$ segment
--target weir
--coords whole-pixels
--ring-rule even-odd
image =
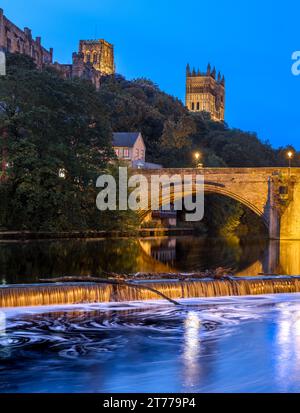
[[[70,283],[68,284],[59,284],[13,285],[0,287],[0,307],[15,307],[34,306],[57,305],[91,303],[101,303],[131,301],[149,300],[158,299],[157,294],[149,290],[137,289],[122,285],[97,284],[91,283]],[[263,294],[292,293],[300,292],[300,277],[273,277],[235,277],[220,279],[207,279],[191,281],[155,281],[147,282],[147,285],[161,292],[172,299],[228,296],[256,295]]]

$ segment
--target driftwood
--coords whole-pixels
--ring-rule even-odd
[[[105,279],[101,278],[93,277],[86,277],[70,276],[65,277],[61,277],[48,279],[40,279],[40,282],[48,283],[65,282],[91,282],[95,283],[106,284],[117,285],[123,287],[128,287],[143,290],[148,290],[160,296],[173,304],[178,306],[182,304],[170,298],[164,294],[157,290],[151,287],[147,286],[143,284],[136,284],[129,282],[124,281],[120,279],[120,280]]]
[[[105,273],[109,279],[120,280],[151,280],[164,279],[182,281],[188,281],[198,279],[208,278],[215,279],[223,279],[232,277],[234,273],[234,269],[219,267],[213,270],[207,270],[202,272],[180,273],[149,273],[139,272],[134,274],[110,273]]]

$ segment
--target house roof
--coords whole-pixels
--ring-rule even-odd
[[[113,133],[113,146],[116,147],[133,147],[136,141],[140,135],[140,132],[120,132],[116,133]]]

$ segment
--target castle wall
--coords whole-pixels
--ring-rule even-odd
[[[19,28],[13,23],[5,17],[2,9],[0,9],[0,48],[6,52],[24,54],[33,58],[38,68],[41,68],[45,65],[52,63],[53,55],[53,49],[48,50],[43,47],[41,43],[41,37],[36,37],[35,41],[32,37],[31,29],[27,28],[24,28],[24,31]]]
[[[114,59],[114,50],[113,45],[104,40],[80,40],[79,53],[73,53],[71,64],[61,64],[57,62],[53,63],[53,49],[47,50],[42,46],[40,37],[32,38],[32,34],[29,28],[22,30],[4,16],[4,12],[0,8],[0,50],[11,53],[19,53],[32,57],[39,69],[45,66],[51,66],[55,68],[64,79],[80,78],[91,81],[97,89],[99,89],[102,76],[114,74],[115,70]]]

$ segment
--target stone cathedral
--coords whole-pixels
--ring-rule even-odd
[[[200,70],[196,71],[195,69],[191,70],[189,65],[187,65],[186,72],[186,106],[190,111],[195,112],[205,111],[210,113],[212,120],[217,121],[224,121],[225,107],[225,78],[220,73],[216,74],[216,68],[212,69],[209,63],[205,73],[200,72]]]

